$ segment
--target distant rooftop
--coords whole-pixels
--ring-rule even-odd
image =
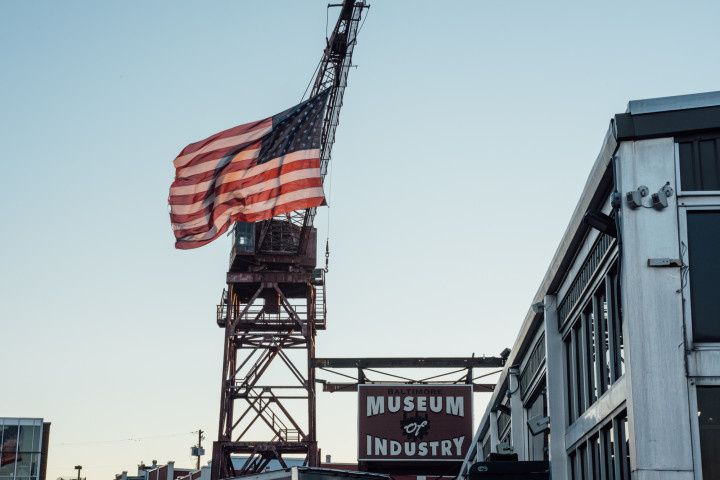
[[[659,112],[697,108],[720,106],[720,91],[691,94],[647,99],[636,100],[632,100],[628,103],[628,107],[626,112],[634,115]]]

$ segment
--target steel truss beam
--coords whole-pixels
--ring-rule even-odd
[[[405,385],[410,384],[472,384],[474,392],[493,392],[495,384],[491,383],[478,383],[474,381],[497,373],[497,371],[486,373],[475,377],[472,371],[476,368],[502,368],[506,362],[504,357],[484,357],[398,357],[364,358],[316,358],[312,363],[315,369],[320,370],[352,380],[354,382],[334,382],[320,379],[316,381],[323,385],[323,392],[357,392],[359,384],[369,384],[376,383]],[[422,378],[412,378],[378,370],[382,368],[401,369],[409,368],[416,369],[429,368],[454,370]],[[353,369],[357,372],[355,376],[332,369]],[[372,380],[367,376],[369,372],[383,376],[385,378]]]
[[[315,369],[312,367],[315,355],[316,311],[318,307],[315,296],[316,287],[311,283],[311,274],[306,274],[305,283],[296,284],[265,282],[259,284],[233,283],[229,284],[224,308],[218,308],[226,317],[220,320],[225,327],[225,341],[218,440],[213,447],[212,479],[218,479],[260,472],[274,459],[286,466],[285,455],[303,455],[305,465],[317,466]],[[268,381],[268,371],[272,367],[283,371],[282,380]],[[297,402],[303,403],[307,420],[298,420]],[[233,464],[232,455],[247,456],[242,465]],[[268,432],[263,438],[249,439],[259,431]],[[291,298],[286,291],[294,292]],[[304,292],[300,299],[297,292]],[[288,402],[296,402],[292,407]]]
[[[313,364],[317,367],[332,368],[500,368],[504,366],[504,359],[500,357],[486,357],[382,357],[360,358],[316,358]]]

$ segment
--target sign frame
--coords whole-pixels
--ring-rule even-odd
[[[468,383],[450,384],[441,384],[437,383],[433,384],[395,383],[358,383],[357,436],[358,443],[357,450],[357,460],[359,464],[364,464],[368,465],[377,464],[404,465],[413,464],[419,462],[448,465],[455,464],[462,464],[473,440],[474,434],[474,396],[473,385]],[[467,388],[467,394],[468,404],[463,406],[469,427],[466,443],[463,446],[463,458],[456,457],[447,459],[441,457],[423,458],[413,458],[401,457],[396,459],[388,458],[369,458],[363,455],[363,445],[365,445],[365,440],[361,438],[361,408],[362,404],[361,400],[362,390],[368,388],[379,388],[439,388],[444,389],[448,387],[458,388]]]

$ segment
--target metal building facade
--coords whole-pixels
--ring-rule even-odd
[[[600,151],[563,238],[529,310],[461,470],[462,478],[474,462],[484,460],[491,452],[514,451],[520,460],[549,460],[552,479],[639,479],[708,480],[720,478],[720,91],[700,94],[629,102],[627,112],[613,116]]]

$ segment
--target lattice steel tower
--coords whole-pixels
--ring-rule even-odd
[[[217,310],[217,322],[225,331],[218,441],[213,445],[212,480],[262,471],[275,458],[285,467],[287,455],[304,456],[305,465],[317,466],[319,462],[316,433],[316,395],[314,367],[316,332],[325,328],[325,271],[316,267],[317,233],[313,225],[315,209],[307,209],[258,223],[238,223],[234,226],[227,285]],[[339,18],[328,41],[315,76],[311,96],[331,87],[323,123],[321,147],[321,173],[324,179],[328,167],[360,20],[367,5],[363,2],[345,0],[342,4]],[[245,456],[246,460],[233,464],[232,454]]]

